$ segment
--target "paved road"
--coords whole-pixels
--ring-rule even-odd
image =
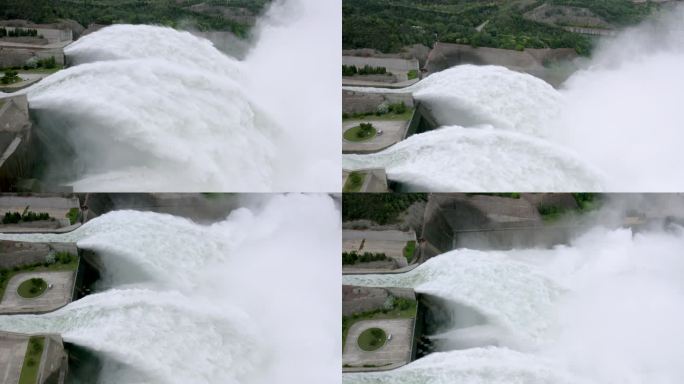
[[[21,313],[43,313],[53,311],[62,307],[71,302],[75,275],[75,271],[62,271],[58,272],[28,272],[15,275],[8,283],[7,287],[0,303],[0,314]],[[41,278],[54,286],[36,298],[29,299],[21,297],[17,292],[17,289],[20,284],[30,278]]]
[[[346,340],[343,353],[343,363],[351,366],[376,365],[371,370],[384,369],[392,369],[409,363],[411,359],[412,340],[414,319],[387,319],[383,320],[365,320],[357,322],[349,329]],[[370,352],[362,350],[358,345],[357,341],[360,334],[367,329],[375,327],[382,328],[388,335],[392,334],[392,340],[388,341],[385,345],[378,350]]]

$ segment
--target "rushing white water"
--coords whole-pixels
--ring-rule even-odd
[[[384,167],[389,178],[401,182],[406,189],[418,191],[503,191],[507,190],[524,191],[553,191],[560,190],[593,191],[601,188],[600,174],[583,161],[559,146],[552,145],[539,138],[514,132],[485,127],[475,129],[453,126],[415,135],[379,153],[366,155],[345,155],[344,167],[348,169],[358,169],[370,167]]]
[[[507,190],[544,191],[680,191],[684,186],[684,169],[674,166],[680,157],[684,119],[679,100],[684,99],[684,79],[679,73],[684,65],[684,30],[681,26],[684,6],[679,6],[674,12],[625,31],[613,40],[605,41],[596,51],[587,68],[577,72],[557,91],[532,76],[498,67],[463,65],[437,73],[406,89],[429,108],[436,119],[447,128],[436,134],[422,134],[423,138],[410,138],[395,148],[390,148],[375,156],[344,156],[343,166],[350,169],[385,167],[390,178],[404,182],[409,180],[414,189],[441,191],[502,191]],[[519,136],[502,135],[493,148],[482,148],[490,143],[467,145],[485,134],[481,130],[483,124],[495,127],[497,131],[514,131],[526,136],[535,145],[521,144]],[[555,152],[564,159],[580,159],[590,166],[583,169],[561,167],[547,154]],[[558,177],[550,179],[547,172],[535,172],[538,168],[554,170]],[[455,124],[460,134],[446,133]],[[533,171],[520,173],[520,168],[531,166]],[[400,161],[387,160],[398,157]]]
[[[484,315],[491,326],[505,328],[509,333],[494,346],[485,346],[435,353],[399,369],[383,373],[344,375],[344,383],[510,383],[676,383],[684,380],[684,370],[678,358],[684,351],[684,331],[680,328],[684,317],[681,303],[684,298],[684,260],[681,256],[684,245],[684,235],[681,230],[666,233],[654,232],[634,234],[628,229],[611,230],[595,228],[571,243],[548,250],[537,249],[494,252],[455,250],[434,258],[405,275],[361,276],[344,276],[343,283],[378,286],[406,286],[450,302],[466,305]],[[438,336],[440,338],[459,337],[457,328]]]
[[[170,28],[140,25],[114,25],[81,38],[65,50],[68,60],[76,65],[47,78],[27,91],[31,108],[35,111],[42,126],[77,150],[76,166],[71,171],[69,183],[77,190],[90,191],[324,191],[339,190],[339,158],[328,156],[339,151],[339,142],[329,135],[339,123],[340,100],[339,89],[338,46],[334,43],[339,39],[340,7],[338,0],[284,0],[274,2],[255,28],[255,43],[242,62],[222,54],[210,41]],[[300,66],[307,61],[317,63],[304,72]]]
[[[322,195],[273,196],[261,208],[236,210],[224,221],[206,227],[175,216],[131,211],[116,211],[94,219],[72,233],[61,235],[1,235],[3,239],[31,241],[77,241],[80,247],[96,251],[103,261],[106,273],[99,292],[72,303],[53,313],[36,316],[0,316],[0,326],[3,330],[25,332],[60,332],[66,341],[86,347],[120,364],[106,364],[99,383],[226,383],[257,384],[278,382],[339,383],[340,350],[339,329],[339,259],[334,257],[341,247],[339,213],[332,199]]]

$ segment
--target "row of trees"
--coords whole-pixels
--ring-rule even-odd
[[[33,37],[37,37],[39,32],[35,29],[30,29],[18,28],[8,29],[4,27],[0,27],[0,38],[7,37],[22,37],[26,36]]]
[[[365,263],[369,262],[390,260],[385,253],[379,253],[365,252],[362,254],[358,254],[355,250],[350,252],[342,252],[342,261],[343,265],[353,265],[357,263]]]
[[[21,222],[31,222],[35,221],[50,220],[50,217],[48,213],[37,213],[30,211],[24,213],[14,212],[6,212],[1,223],[6,224],[15,224]]]
[[[359,68],[354,65],[342,65],[342,72],[343,76],[366,75],[374,75],[378,74],[383,75],[388,73],[386,67],[373,67],[369,65],[364,65],[363,67]]]

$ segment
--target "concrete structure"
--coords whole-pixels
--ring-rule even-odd
[[[364,320],[354,323],[348,332],[343,354],[343,372],[373,371],[394,369],[407,364],[411,361],[414,319],[384,319],[382,320]],[[369,352],[361,349],[357,341],[360,334],[370,328],[379,328],[384,330],[388,335],[392,334],[392,339],[387,341],[385,345],[378,350]]]
[[[25,95],[0,98],[0,191],[12,191],[16,183],[20,178],[27,177],[30,173],[36,160],[36,144],[29,116],[28,102]]]
[[[343,273],[348,274],[369,273],[396,272],[403,271],[408,265],[407,259],[404,256],[403,251],[409,241],[417,241],[415,232],[413,230],[405,232],[394,230],[385,230],[381,231],[369,230],[351,230],[345,229],[342,234],[343,242],[343,251],[348,252],[355,251],[359,253],[369,252],[374,253],[383,253],[392,261],[380,261],[365,263],[359,263],[352,265],[343,265]]]
[[[76,282],[78,270],[71,271],[20,271],[10,278],[0,299],[0,314],[14,314],[29,313],[34,314],[50,312],[60,308],[71,302],[76,293]],[[8,241],[0,241],[0,268],[9,269],[45,262],[50,254],[66,251],[75,256],[79,254],[76,245],[71,243],[32,243]],[[18,295],[17,289],[20,284],[31,278],[41,278],[53,287],[47,289],[41,296],[29,300]]]
[[[45,272],[29,272],[19,273],[13,276],[7,284],[5,291],[0,301],[0,314],[35,314],[52,312],[70,303],[74,294],[76,271],[47,271]],[[32,278],[39,278],[44,280],[48,285],[48,289],[40,296],[33,298],[25,298],[20,296],[17,291],[20,284]]]
[[[4,194],[0,196],[0,218],[4,216],[6,212],[17,212],[21,213],[26,209],[33,212],[40,213],[48,213],[52,220],[47,220],[31,222],[22,222],[15,224],[2,224],[0,221],[0,232],[9,233],[26,233],[47,232],[60,233],[70,231],[80,226],[80,222],[76,222],[73,226],[67,216],[71,209],[80,209],[80,203],[78,197],[71,195],[55,195],[25,196]]]
[[[407,364],[413,360],[416,341],[419,336],[416,331],[416,321],[419,316],[405,318],[393,318],[362,320],[354,322],[348,330],[343,348],[343,372],[357,372],[387,370],[396,368]],[[361,313],[383,308],[388,299],[401,297],[412,300],[417,300],[413,289],[397,288],[384,288],[343,286],[343,316],[350,316],[356,313]],[[391,335],[391,340],[387,340],[382,347],[374,351],[363,351],[358,344],[358,339],[361,333],[370,328],[381,328],[388,336]]]
[[[44,342],[43,352],[39,363],[37,384],[64,384],[68,368],[67,357],[61,336],[53,334],[35,335],[21,334],[5,332],[0,332],[0,381],[4,384],[18,384],[27,349],[29,346],[29,338],[32,336],[44,336]]]
[[[361,193],[383,193],[389,191],[386,173],[384,169],[367,169],[363,170],[353,171],[362,174],[364,178],[363,184],[358,192]],[[348,178],[352,171],[343,170],[342,177],[342,186],[346,185]]]
[[[343,77],[343,86],[375,86],[393,88],[398,88],[405,87],[419,81],[419,78],[408,80],[408,71],[415,71],[420,73],[419,63],[417,59],[408,59],[383,57],[342,56],[343,65],[349,66],[353,65],[360,69],[367,65],[373,67],[384,67],[392,75],[365,75],[349,77]]]
[[[404,298],[412,300],[416,300],[416,296],[414,290],[409,288],[377,287],[361,287],[357,286],[343,285],[342,290],[343,304],[343,316],[350,316],[355,313],[359,313],[371,311],[375,309],[382,308],[386,301],[391,297],[400,298]]]
[[[40,263],[45,262],[48,254],[58,252],[68,252],[74,255],[78,255],[78,249],[74,243],[50,243],[28,242],[23,242],[4,240],[0,240],[0,268],[5,269],[9,269],[18,266]]]
[[[469,45],[436,42],[429,55],[425,68],[430,75],[454,66],[463,64],[486,65],[496,65],[503,66],[514,71],[523,72],[542,79],[554,86],[558,86],[570,76],[576,69],[572,63],[578,56],[575,50],[571,48],[547,49],[527,49],[521,51],[484,47],[475,48]],[[565,63],[559,67],[550,66],[549,63]]]
[[[426,207],[422,234],[421,253],[426,258],[458,248],[485,249],[508,249],[520,247],[546,247],[566,243],[573,237],[582,231],[583,227],[568,223],[545,223],[537,208],[543,200],[545,205],[554,206],[564,209],[572,209],[578,207],[571,194],[523,194],[519,199],[487,195],[453,194],[432,194]]]
[[[364,113],[365,114],[373,113],[377,112],[382,104],[388,105],[391,104],[404,103],[406,107],[413,108],[415,103],[411,93],[373,93],[363,92],[356,90],[342,90],[343,109],[343,113],[351,115]]]
[[[8,37],[0,38],[0,68],[13,67],[22,67],[34,61],[54,57],[57,64],[64,66],[66,63],[64,52],[64,48],[74,40],[72,30],[49,28],[28,24],[21,27],[23,29],[33,29],[37,30],[38,37]],[[4,28],[9,31],[14,31],[17,27],[5,25],[0,25],[0,28]]]

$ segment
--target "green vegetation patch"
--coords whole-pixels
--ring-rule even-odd
[[[416,246],[416,241],[411,240],[413,241],[408,241],[406,245],[403,250],[404,257],[406,258],[408,263],[410,264],[413,260],[415,252]]]
[[[576,213],[582,213],[594,210],[600,208],[602,202],[600,194],[590,193],[573,193],[572,195],[578,206],[576,209],[567,208],[551,205],[541,205],[537,207],[540,214],[545,222],[552,222],[557,220],[569,213],[575,212]]]
[[[373,67],[369,65],[366,65],[360,68],[359,68],[354,65],[342,65],[342,75],[346,77],[350,77],[356,75],[381,75],[390,74],[385,67]]]
[[[20,82],[23,80],[20,76],[19,78],[18,72],[14,70],[6,70],[3,77],[1,79],[0,77],[0,82],[4,85],[8,85]]]
[[[360,191],[365,179],[365,174],[361,172],[351,172],[348,176],[346,181],[343,187],[343,192],[346,193],[358,192]]]
[[[348,221],[364,219],[370,220],[382,225],[395,222],[399,219],[400,215],[408,209],[413,203],[427,201],[428,194],[424,193],[404,193],[382,194],[343,194],[342,199],[342,207],[343,221]]]
[[[412,69],[414,70],[409,70],[407,74],[408,80],[410,80],[417,79],[419,74],[418,70]]]
[[[23,213],[15,212],[6,212],[3,218],[2,224],[16,224],[22,222],[30,222],[39,221],[52,220],[48,213],[39,213],[28,211],[28,206]]]
[[[343,135],[344,139],[350,141],[354,142],[358,142],[365,141],[373,139],[377,135],[377,131],[371,123],[361,123],[360,125],[349,129],[345,131]]]
[[[28,279],[20,284],[17,290],[17,292],[21,297],[26,298],[33,298],[37,297],[41,295],[46,291],[48,284],[44,279],[40,278],[32,278]]]
[[[0,300],[4,295],[4,293],[8,283],[12,277],[20,273],[33,272],[56,271],[74,271],[78,268],[79,257],[68,252],[58,252],[48,256],[45,262],[41,263],[37,263],[21,266],[16,266],[10,269],[0,269]]]
[[[365,351],[374,351],[384,346],[387,340],[387,335],[385,331],[379,328],[369,328],[361,333],[357,341],[360,348]]]
[[[365,320],[392,319],[406,319],[415,318],[417,315],[418,301],[404,298],[390,297],[384,308],[366,312],[356,313],[350,316],[342,316],[343,349],[346,342],[346,338],[349,330],[354,323]]]
[[[358,254],[355,250],[350,252],[343,252],[342,255],[343,265],[353,265],[357,263],[366,263],[370,262],[392,260],[387,257],[385,253],[381,253],[365,252],[362,254]]]
[[[75,224],[78,220],[80,214],[80,210],[81,209],[73,207],[75,208],[71,208],[66,215],[66,216],[69,220],[71,225]]]
[[[19,384],[36,384],[38,376],[38,371],[40,367],[40,362],[42,357],[45,341],[45,336],[31,336],[29,340],[19,381]]]

